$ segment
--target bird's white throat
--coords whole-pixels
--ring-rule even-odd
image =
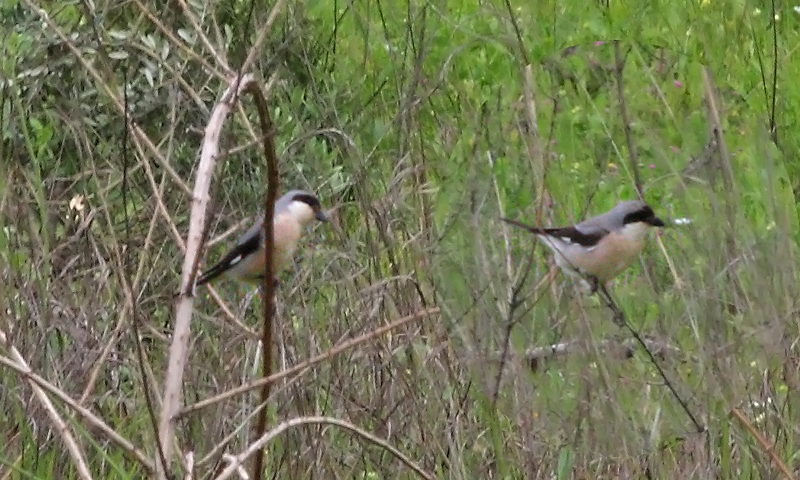
[[[292,201],[288,207],[289,214],[297,221],[304,226],[311,222],[315,217],[315,213],[311,207],[311,206],[304,202],[300,201]]]
[[[624,226],[620,231],[621,234],[628,239],[634,241],[641,241],[645,238],[652,227],[651,225],[645,222],[633,222],[635,223],[630,223]]]

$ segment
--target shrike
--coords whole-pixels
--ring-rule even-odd
[[[273,242],[273,263],[275,273],[279,272],[293,256],[304,228],[314,219],[323,222],[330,221],[321,207],[319,199],[308,191],[292,190],[278,199],[274,205]],[[262,217],[240,237],[235,247],[216,264],[204,272],[196,282],[197,287],[209,282],[224,274],[231,279],[248,284],[259,284],[265,275],[266,261],[265,230]]]
[[[652,227],[663,227],[665,224],[646,203],[636,200],[621,202],[610,211],[572,226],[556,228],[545,228],[529,226],[514,220],[502,218],[505,222],[525,229],[533,233],[554,252],[556,263],[565,273],[583,280],[588,280],[592,293],[630,266],[640,253],[644,245],[644,239]]]

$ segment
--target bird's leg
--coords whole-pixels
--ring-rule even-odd
[[[590,295],[597,294],[601,299],[613,312],[613,320],[616,325],[621,326],[625,326],[625,318],[624,313],[618,306],[611,296],[605,286],[595,275],[584,274],[583,275],[590,287]]]
[[[600,283],[597,277],[592,275],[588,275],[584,276],[586,277],[589,283],[590,287],[590,295],[596,294],[600,285]]]
[[[280,287],[281,284],[277,277],[273,279],[273,289],[276,290]],[[257,290],[260,291],[263,285],[263,283],[259,282],[257,286]],[[263,276],[259,277],[263,280]]]
[[[591,274],[585,272],[576,268],[573,270],[575,278],[576,276],[579,281],[580,292],[585,294],[588,287],[589,296],[593,295],[597,293],[599,282],[598,278]]]

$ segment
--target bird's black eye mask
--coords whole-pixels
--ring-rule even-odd
[[[292,201],[297,201],[305,203],[310,206],[312,210],[315,214],[316,219],[322,222],[329,222],[329,218],[326,214],[322,209],[321,204],[318,198],[313,195],[308,194],[304,193],[300,193],[293,196]]]
[[[320,201],[315,196],[308,194],[295,194],[291,201],[297,201],[302,202],[307,204],[315,211],[319,210],[321,207]]]
[[[649,206],[646,206],[641,209],[630,213],[625,216],[623,220],[623,224],[626,225],[631,223],[642,222],[655,226],[663,227],[665,225],[663,221],[655,215],[653,211]]]

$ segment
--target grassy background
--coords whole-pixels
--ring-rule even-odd
[[[286,369],[349,339],[431,306],[442,312],[345,351],[276,384],[270,404],[271,426],[314,415],[340,419],[382,438],[437,478],[772,478],[795,473],[800,416],[797,342],[798,136],[798,15],[788,3],[773,13],[771,4],[741,1],[597,3],[557,2],[310,2],[287,3],[257,56],[256,73],[279,79],[270,93],[283,188],[313,189],[334,212],[334,225],[313,228],[278,290],[277,370]],[[177,179],[192,187],[204,125],[226,83],[218,57],[237,67],[267,19],[264,6],[235,3],[73,5],[6,0],[0,4],[3,37],[0,232],[0,361],[0,478],[75,478],[74,462],[24,374],[25,365],[68,397],[52,400],[76,437],[92,473],[99,478],[140,478],[145,473],[133,450],[154,458],[156,438],[148,415],[147,390],[158,412],[182,256],[178,239],[186,235],[190,198]],[[665,349],[658,361],[689,410],[708,430],[699,434],[642,350],[608,351],[602,341],[629,339],[598,300],[575,295],[542,248],[534,249],[530,275],[522,282],[534,241],[497,221],[500,216],[555,225],[579,220],[635,196],[634,166],[640,171],[646,199],[662,218],[692,218],[691,227],[673,227],[652,238],[641,260],[614,283],[613,290],[633,329]],[[220,300],[199,289],[183,396],[187,406],[258,377],[260,349],[248,328],[257,329],[260,306],[249,290],[224,281],[214,285]],[[267,474],[273,478],[415,478],[387,449],[330,423],[293,425],[268,444]],[[250,127],[255,110],[247,105],[227,123],[212,191],[211,239],[252,216],[265,194],[265,165]],[[194,452],[196,478],[214,476],[223,453],[238,454],[254,441],[251,424],[258,397],[251,392],[192,413],[177,422],[180,453]],[[712,155],[702,66],[712,74],[728,155]],[[134,148],[118,106],[125,84],[132,117],[159,152]],[[573,353],[529,367],[524,351],[564,341],[573,342]],[[233,240],[226,237],[208,247],[206,265],[218,258]],[[146,368],[135,353],[133,319],[140,321]],[[625,58],[621,94],[615,69],[614,39]],[[125,448],[99,427],[100,420],[133,444]],[[525,91],[533,95],[537,129],[529,122]],[[625,124],[630,126],[637,162],[633,162]],[[523,71],[530,62],[533,84],[526,87]],[[190,11],[208,42],[192,27]],[[100,419],[88,421],[78,404]]]

